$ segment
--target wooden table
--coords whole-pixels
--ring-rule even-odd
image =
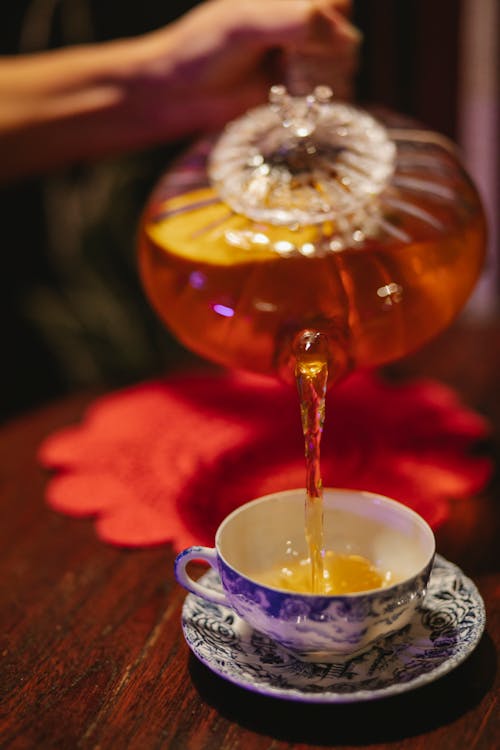
[[[35,452],[43,436],[80,418],[91,397],[77,396],[11,422],[0,430],[0,495],[1,505],[0,580],[1,599],[0,656],[0,748],[58,748],[208,750],[278,750],[318,747],[346,747],[458,750],[493,750],[500,747],[498,652],[500,644],[500,489],[498,476],[479,499],[453,503],[454,515],[438,535],[438,550],[475,580],[486,602],[488,628],[477,649],[461,666],[438,681],[410,693],[370,703],[326,706],[298,704],[260,696],[229,684],[212,674],[191,655],[181,633],[180,612],[185,593],[174,581],[172,569],[173,551],[165,547],[142,551],[123,551],[98,542],[90,521],[72,520],[47,509],[43,499],[46,474],[36,465]],[[497,321],[482,325],[462,323],[397,370],[435,376],[456,387],[469,405],[488,416],[500,435],[500,326]],[[499,440],[491,448],[500,467]]]

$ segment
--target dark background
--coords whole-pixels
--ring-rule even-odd
[[[2,344],[0,419],[5,419],[68,392],[84,388],[119,386],[171,370],[182,355],[182,349],[159,324],[142,296],[135,267],[135,237],[139,212],[156,180],[182,144],[172,144],[93,165],[76,167],[39,179],[28,180],[0,189],[0,219],[2,230],[2,276],[0,290],[0,333]],[[363,103],[375,102],[416,118],[436,130],[455,136],[460,1],[456,0],[360,0],[355,3],[354,21],[364,34],[361,68],[357,80],[357,99]],[[39,12],[44,4],[18,0],[5,4],[0,14],[0,54],[8,54],[139,34],[167,23],[197,3],[152,0],[130,3],[123,0],[62,0],[45,3],[45,15]]]

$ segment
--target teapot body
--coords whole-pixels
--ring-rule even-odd
[[[209,173],[214,140],[200,141],[159,181],[144,211],[139,236],[139,261],[141,277],[149,299],[165,324],[184,345],[206,358],[223,365],[288,378],[292,367],[291,341],[300,330],[311,329],[326,333],[331,347],[330,379],[337,379],[353,368],[378,366],[406,355],[445,328],[463,307],[479,275],[484,255],[486,228],[480,198],[454,152],[439,137],[409,129],[392,130],[395,147],[393,175],[365,212],[345,230],[341,216],[308,223],[274,223],[244,214],[222,198]]]

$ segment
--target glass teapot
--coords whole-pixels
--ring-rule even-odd
[[[184,345],[208,359],[227,366],[293,379],[295,341],[306,331],[320,332],[327,343],[328,377],[333,382],[354,368],[381,365],[409,353],[446,327],[463,306],[481,270],[485,243],[485,223],[480,201],[451,144],[443,136],[406,127],[394,127],[353,106],[334,100],[328,87],[320,86],[307,96],[291,97],[283,86],[273,86],[269,101],[229,124],[220,136],[198,142],[159,182],[143,212],[139,240],[139,265],[144,288],[163,322]]]

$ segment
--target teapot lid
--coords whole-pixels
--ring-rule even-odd
[[[331,88],[319,85],[308,96],[292,97],[282,85],[270,88],[269,104],[255,108],[228,125],[212,151],[209,164],[209,176],[220,198],[236,212],[255,221],[292,228],[334,221],[341,234],[352,237],[356,231],[370,232],[377,210],[377,198],[389,183],[394,173],[396,161],[396,148],[385,127],[369,114],[345,103],[333,101]]]
[[[257,107],[228,124],[215,141],[211,136],[196,143],[159,181],[144,218],[149,232],[161,244],[182,256],[212,258],[228,264],[256,256],[323,256],[347,249],[358,250],[375,240],[378,247],[426,242],[463,229],[480,203],[476,191],[463,169],[453,144],[441,135],[421,129],[390,113],[375,116],[348,103],[333,101],[330,88],[318,85],[310,95],[291,97],[284,86],[272,86],[268,104]]]

